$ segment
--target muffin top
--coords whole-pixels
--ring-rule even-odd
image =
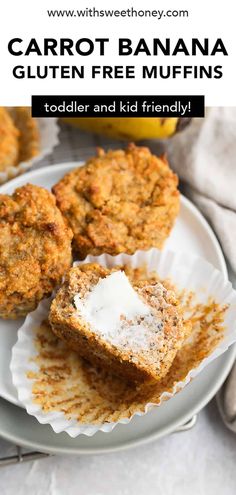
[[[16,167],[22,162],[26,162],[32,159],[39,154],[40,148],[40,138],[38,126],[36,119],[32,118],[30,108],[26,107],[8,107],[10,108],[0,107],[0,172],[6,172],[10,179],[11,175],[11,168]]]
[[[40,136],[39,131],[38,124],[36,119],[31,117],[31,109],[28,107],[13,107],[9,109],[9,113],[18,131],[19,135],[19,152],[18,163],[27,161],[32,159],[39,154],[40,150]]]
[[[13,120],[7,110],[6,108],[0,107],[0,172],[4,171],[8,166],[14,166],[17,162],[19,155],[19,140],[18,142],[19,135],[19,131],[16,127]]]
[[[85,165],[74,170],[66,175],[58,184],[53,187],[53,192],[56,197],[58,206],[67,219],[74,233],[74,248],[80,259],[89,254],[98,255],[105,252],[113,255],[122,252],[132,253],[139,249],[147,249],[152,246],[161,248],[171,229],[175,218],[179,210],[179,193],[177,189],[178,180],[176,175],[171,171],[165,157],[159,158],[151,154],[150,149],[130,144],[126,150],[113,150],[106,153],[102,150],[98,149],[98,156],[90,159]]]
[[[7,317],[14,317],[27,312],[35,308],[39,300],[51,293],[55,285],[60,281],[63,274],[71,266],[71,243],[72,233],[55,204],[55,198],[49,191],[37,186],[29,184],[17,189],[12,196],[0,195],[0,316]]]

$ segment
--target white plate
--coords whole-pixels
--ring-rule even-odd
[[[119,426],[109,435],[98,433],[90,439],[81,436],[76,439],[68,439],[65,434],[55,435],[49,427],[40,425],[24,411],[0,400],[0,434],[11,441],[48,452],[74,453],[86,453],[116,450],[142,443],[169,433],[189,419],[193,414],[201,409],[214,395],[220,387],[232,366],[236,349],[232,348],[214,362],[180,393],[172,399],[142,418],[135,418],[129,425]],[[202,256],[227,275],[226,266],[223,255],[216,237],[203,217],[190,201],[181,196],[181,210],[175,226],[166,244],[167,248],[178,251],[190,251],[194,254]],[[0,396],[15,404],[19,404],[11,379],[9,368],[11,349],[15,342],[17,329],[22,325],[22,319],[15,322],[0,320]],[[45,187],[49,189],[67,172],[79,164],[77,163],[70,163],[50,166],[40,169],[14,179],[0,188],[0,193],[11,194],[16,188],[28,182]]]

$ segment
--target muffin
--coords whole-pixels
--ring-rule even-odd
[[[130,283],[123,270],[117,267],[110,270],[95,263],[73,267],[67,274],[64,282],[51,305],[49,319],[53,332],[71,348],[93,364],[109,370],[111,373],[135,382],[149,382],[158,381],[167,373],[182,342],[190,330],[189,323],[185,323],[179,302],[173,291],[166,289],[159,281],[141,280],[132,285],[132,277]]]
[[[0,172],[5,171],[8,167],[16,165],[19,158],[19,131],[15,125],[13,120],[8,112],[4,107],[0,107]]]
[[[28,107],[13,107],[8,109],[9,114],[13,120],[19,134],[19,154],[17,163],[24,162],[30,160],[39,154],[40,148],[40,142],[39,131],[36,119],[31,117],[31,109]]]
[[[162,248],[163,244],[170,233],[179,210],[179,193],[177,188],[178,182],[177,176],[171,171],[165,157],[159,158],[152,154],[148,148],[140,147],[130,144],[126,150],[113,150],[106,153],[102,149],[98,150],[98,156],[90,159],[85,165],[76,169],[69,173],[57,184],[53,188],[58,207],[66,218],[74,234],[73,248],[79,259],[85,258],[88,254],[97,255],[104,253],[115,255],[123,252],[131,254],[139,249],[146,250],[152,247]]]
[[[37,121],[31,117],[30,107],[0,107],[0,173],[2,172],[9,173],[9,177],[11,177],[11,169],[18,166],[20,163],[29,161],[39,154],[40,148],[40,139]]]
[[[0,316],[4,318],[16,318],[22,316],[35,309],[41,299],[51,294],[54,288],[61,280],[63,275],[70,267],[72,258],[71,251],[71,245],[72,233],[61,214],[56,205],[55,198],[49,191],[34,185],[28,184],[17,189],[12,196],[0,194]]]

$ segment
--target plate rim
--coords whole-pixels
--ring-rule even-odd
[[[181,204],[187,208],[199,221],[207,232],[215,248],[221,267],[220,269],[225,277],[228,277],[226,262],[219,242],[214,232],[203,215],[193,203],[187,198],[182,194],[180,194],[180,198]],[[57,171],[62,169],[64,171],[70,170],[77,167],[82,165],[84,163],[81,159],[80,161],[76,161],[60,163],[39,168],[18,176],[13,179],[0,187],[0,194],[6,190],[7,190],[9,186],[15,188],[14,186],[23,179],[27,178],[26,183],[27,183],[31,176],[36,177],[40,176],[45,173],[50,175],[52,173],[53,169]],[[12,404],[21,407],[17,398],[13,398],[12,394],[4,393],[3,396],[0,392],[0,397],[8,401]]]
[[[163,427],[157,432],[144,433],[140,438],[123,442],[122,445],[101,448],[91,447],[87,449],[76,447],[55,447],[51,445],[48,449],[39,442],[31,441],[25,441],[19,436],[13,435],[6,433],[0,423],[0,436],[5,439],[14,443],[19,443],[29,448],[39,449],[45,452],[56,454],[57,453],[72,455],[80,454],[81,455],[102,454],[121,451],[146,444],[173,432],[177,427],[186,422],[195,414],[197,414],[215,395],[224,381],[232,366],[236,355],[236,345],[232,345],[225,353],[228,357],[223,369],[215,382],[209,393],[203,396],[202,400],[198,401],[197,407],[194,406],[179,418]],[[221,265],[220,269],[226,278],[227,275],[227,268],[225,259],[219,242],[213,230],[203,215],[193,203],[181,193],[181,202],[200,222],[207,232],[215,248],[217,256]],[[65,162],[51,165],[27,172],[24,176],[25,183],[29,182],[32,177],[36,178],[42,174],[46,175],[61,169],[66,172],[84,163],[83,159],[79,161]],[[0,193],[7,193],[8,188],[17,187],[24,177],[20,175],[0,187]],[[1,396],[2,400],[11,403],[13,407],[19,407],[19,405],[10,401],[5,397]]]
[[[109,454],[110,453],[125,451],[148,444],[164,437],[169,434],[174,433],[177,428],[191,419],[194,414],[198,414],[210,401],[214,397],[221,386],[224,382],[235,360],[236,354],[236,344],[233,344],[226,352],[229,356],[224,368],[210,393],[204,396],[202,400],[198,402],[198,407],[193,407],[193,409],[171,424],[154,433],[144,434],[139,438],[134,440],[130,440],[119,445],[100,448],[94,447],[90,447],[86,449],[78,446],[74,447],[52,446],[46,447],[38,441],[28,441],[21,438],[20,436],[8,434],[2,429],[0,423],[0,437],[14,444],[27,448],[54,455],[84,455],[82,456]],[[20,407],[13,404],[10,405],[14,407]],[[5,399],[0,399],[7,403]],[[126,425],[120,425],[125,428]],[[23,412],[27,415],[26,411]]]

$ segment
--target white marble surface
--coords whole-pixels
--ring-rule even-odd
[[[145,446],[118,453],[85,457],[61,457],[57,456],[23,464],[0,468],[0,495],[7,495],[138,495],[207,495],[234,495],[236,491],[236,436],[227,430],[221,421],[215,401],[212,401],[199,415],[197,424],[192,431],[181,433],[177,433]],[[0,439],[0,456],[13,454],[15,449]]]

